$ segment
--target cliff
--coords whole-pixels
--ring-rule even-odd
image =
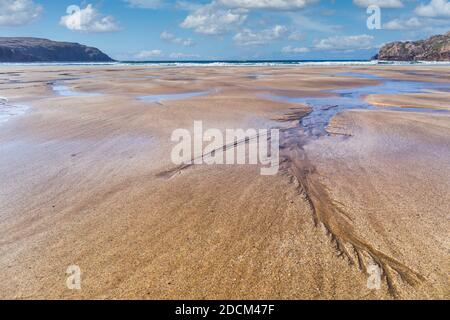
[[[20,38],[0,37],[0,62],[112,62],[114,60],[96,48],[84,46],[77,43],[61,42],[57,42],[45,39],[35,38]]]
[[[430,37],[429,39],[411,42],[412,41],[404,42],[395,42],[384,45],[373,59],[392,61],[450,61],[450,32],[443,35],[438,35]]]

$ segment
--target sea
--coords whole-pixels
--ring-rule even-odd
[[[369,60],[240,60],[219,60],[215,61],[209,60],[200,60],[196,61],[132,61],[102,62],[47,62],[25,63],[0,63],[0,66],[11,66],[24,65],[37,66],[56,65],[60,66],[69,65],[87,65],[91,66],[100,65],[116,65],[120,66],[127,65],[157,66],[172,67],[188,67],[193,66],[198,67],[203,66],[207,67],[234,66],[269,66],[273,67],[290,66],[318,66],[322,65],[327,66],[338,66],[391,65],[450,65],[450,62],[410,61],[391,61]]]

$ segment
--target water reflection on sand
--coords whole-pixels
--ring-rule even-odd
[[[363,100],[365,96],[375,94],[401,94],[424,93],[430,90],[442,91],[446,91],[450,90],[450,84],[414,81],[394,80],[382,78],[374,75],[358,73],[341,73],[336,76],[351,77],[378,80],[380,84],[347,89],[326,91],[334,96],[320,97],[293,97],[271,94],[265,94],[262,96],[270,100],[293,103],[300,103],[308,105],[312,110],[308,115],[302,118],[301,123],[306,132],[313,136],[320,136],[326,134],[326,128],[333,117],[337,114],[345,110],[358,109],[374,109],[377,107]],[[448,110],[439,110],[427,108],[416,108],[386,107],[385,110],[408,112],[420,112],[441,113],[450,114]]]
[[[149,95],[139,97],[138,100],[148,102],[152,102],[159,103],[165,101],[182,100],[197,97],[205,96],[209,94],[211,92],[207,91],[193,91],[195,92],[175,93],[171,94]]]

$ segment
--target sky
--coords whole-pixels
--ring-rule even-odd
[[[384,43],[402,40],[415,40],[450,31],[450,0],[200,0],[196,1],[178,0],[91,0],[85,1],[63,0],[0,0],[0,36],[15,37],[21,36],[46,38],[51,40],[75,42],[96,47],[118,60],[293,60],[329,60],[370,59]]]

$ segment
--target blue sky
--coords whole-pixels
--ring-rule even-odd
[[[415,40],[450,30],[450,0],[253,0],[201,0],[197,1],[173,0],[90,0],[86,1],[60,0],[0,0],[0,36],[28,36],[48,38],[54,40],[77,42],[97,47],[114,58],[122,60],[204,60],[227,59],[366,59],[371,57],[383,43],[398,40]],[[381,29],[368,29],[366,8],[370,5],[378,5],[381,11]]]

